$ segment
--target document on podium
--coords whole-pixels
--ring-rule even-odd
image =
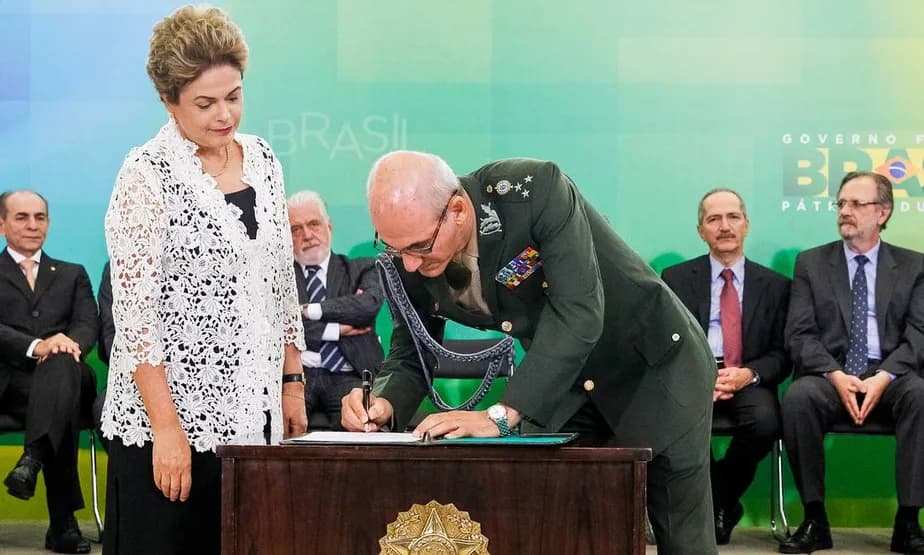
[[[422,439],[416,437],[411,433],[375,432],[371,433],[359,432],[348,432],[316,431],[297,437],[284,440],[283,444],[369,444],[387,445],[398,444],[421,443]]]
[[[432,440],[427,436],[423,438],[417,438],[411,433],[375,432],[339,432],[321,431],[319,432],[310,432],[302,436],[283,440],[281,444],[294,445],[394,445],[405,444],[428,445],[491,445],[514,446],[550,446],[567,444],[577,437],[577,433],[558,433],[513,435],[502,437],[479,438],[471,437],[452,439],[437,438]]]

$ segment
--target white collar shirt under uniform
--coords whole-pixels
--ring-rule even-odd
[[[101,430],[108,439],[118,435],[126,445],[140,445],[152,439],[150,422],[133,377],[138,364],[164,365],[170,392],[192,449],[203,453],[221,444],[264,443],[265,410],[270,412],[272,443],[282,438],[281,381],[285,344],[293,344],[303,351],[305,347],[291,255],[292,251],[281,166],[266,141],[252,135],[238,134],[234,138],[243,150],[243,183],[255,189],[256,238],[251,241],[240,218],[241,210],[226,201],[215,180],[203,171],[195,143],[183,138],[172,118],[153,139],[129,152],[118,176],[104,223],[111,265],[115,334]]]

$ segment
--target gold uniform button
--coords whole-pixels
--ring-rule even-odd
[[[586,380],[583,384],[583,388],[587,391],[589,392],[593,390],[595,386],[595,384],[593,380]]]
[[[541,285],[541,286],[543,289],[547,289],[549,286],[549,285],[547,281],[543,281]]]
[[[511,322],[509,321],[503,321],[501,325],[501,329],[505,332],[509,333],[512,330],[513,326]]]
[[[493,187],[490,185],[489,184],[486,188],[486,192],[490,194],[491,193],[493,192]]]
[[[671,338],[673,342],[677,342],[680,341],[681,337],[679,333],[673,333],[671,337]]]

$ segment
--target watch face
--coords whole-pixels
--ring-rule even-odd
[[[497,420],[506,418],[506,408],[501,405],[496,404],[489,407],[488,412],[488,416],[493,420]]]

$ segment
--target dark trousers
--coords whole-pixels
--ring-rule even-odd
[[[775,441],[781,437],[781,424],[780,407],[775,390],[754,386],[748,386],[735,393],[731,399],[714,402],[714,416],[721,416],[729,419],[736,424],[731,441],[724,457],[720,461],[712,457],[711,470],[713,501],[716,510],[735,505],[753,480],[759,463],[771,450]]]
[[[147,442],[142,447],[125,446],[118,437],[110,441],[107,491],[106,522],[103,551],[107,555],[217,555],[220,551],[221,527],[221,499],[220,461],[213,452],[192,452],[192,488],[189,498],[184,502],[169,500],[154,484],[152,466],[153,443]]]
[[[782,407],[784,439],[794,477],[803,503],[824,502],[824,479],[825,467],[824,436],[835,423],[852,423],[833,386],[822,375],[807,375],[795,379],[783,397]],[[899,505],[921,507],[924,503],[924,381],[917,374],[909,373],[895,379],[886,389],[869,418],[891,422],[896,428],[896,485]],[[857,453],[856,456],[869,456]]]
[[[103,435],[101,426],[102,424],[102,413],[108,388],[106,388],[97,394],[92,404],[92,422],[98,438],[104,450],[108,451],[109,443],[109,439]]]
[[[713,511],[710,492],[709,449],[711,434],[711,411],[707,413],[681,438],[661,452],[655,454],[647,469],[647,498],[648,514],[655,534],[659,554],[700,555],[717,553],[715,540]],[[613,434],[598,411],[591,403],[586,403],[563,427],[562,432],[578,432],[583,435],[578,444],[590,446],[621,446],[619,439]]]
[[[32,371],[13,369],[9,385],[0,396],[0,406],[5,413],[25,422],[25,445],[37,447],[43,456],[43,476],[46,487],[46,499],[49,515],[53,522],[68,516],[84,506],[77,468],[78,439],[82,414],[89,413],[89,406],[95,394],[95,376],[89,366],[77,362],[69,355],[52,355]]]
[[[306,409],[309,415],[316,411],[325,413],[328,417],[330,428],[334,430],[342,430],[341,419],[341,399],[351,390],[362,386],[362,381],[356,370],[348,372],[332,372],[324,368],[315,368],[303,367],[306,381],[305,390]]]

